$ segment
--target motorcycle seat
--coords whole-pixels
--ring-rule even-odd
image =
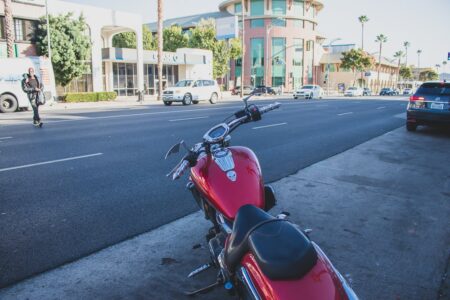
[[[264,274],[272,280],[282,280],[297,279],[303,277],[316,264],[317,258],[317,252],[309,239],[298,229],[294,225],[287,221],[282,219],[278,219],[270,215],[261,209],[251,205],[245,205],[239,209],[233,226],[233,230],[225,251],[225,262],[232,273],[240,263],[245,254],[250,251]]]

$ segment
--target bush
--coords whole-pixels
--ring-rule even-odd
[[[68,93],[63,97],[63,101],[71,103],[76,102],[93,102],[104,101],[115,100],[117,96],[118,95],[114,92],[91,92],[87,93]]]

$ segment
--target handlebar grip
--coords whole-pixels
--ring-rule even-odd
[[[180,178],[183,174],[185,170],[189,168],[190,164],[189,161],[185,160],[183,160],[179,167],[173,172],[172,176],[172,180],[175,180]]]
[[[259,109],[261,114],[263,114],[273,110],[278,109],[281,105],[281,103],[277,102],[274,103],[266,106],[264,106]]]

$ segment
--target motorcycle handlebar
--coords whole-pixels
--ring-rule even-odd
[[[189,160],[189,154],[182,159],[179,163],[166,177],[172,177],[172,181],[173,180],[179,179],[188,168],[190,168],[191,164]],[[251,115],[247,114],[228,123],[231,129],[230,132],[237,128],[241,124],[245,123],[252,120]],[[280,107],[282,103],[276,102],[275,103],[264,106],[257,108],[260,115],[264,114],[268,112],[276,109]],[[194,150],[192,153],[196,153],[198,151]]]
[[[167,175],[168,177],[171,176],[173,181],[174,180],[179,179],[183,174],[185,170],[189,168],[190,164],[186,159],[183,159],[177,167],[175,167],[173,171]]]
[[[278,109],[281,105],[281,103],[277,102],[275,102],[275,103],[264,106],[259,108],[261,114],[263,114],[273,110]]]

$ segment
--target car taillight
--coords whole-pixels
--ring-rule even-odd
[[[415,95],[411,95],[413,96],[410,96],[410,101],[422,101],[426,99],[424,97],[420,97]]]

